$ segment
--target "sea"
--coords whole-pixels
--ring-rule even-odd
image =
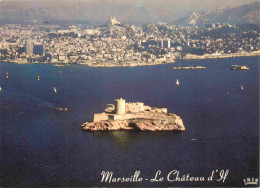
[[[0,121],[0,187],[65,187],[110,186],[115,187],[126,186],[137,187],[154,186],[181,187],[185,186],[192,187],[198,186],[205,187],[215,186],[219,187],[238,186],[245,186],[244,179],[251,178],[259,178],[259,57],[241,57],[237,58],[194,60],[178,60],[173,64],[137,67],[97,68],[75,65],[56,67],[50,64],[26,64],[0,63]],[[186,128],[186,132],[151,132],[129,131],[110,131],[90,132],[82,131],[80,125],[93,120],[93,113],[102,113],[107,104],[113,104],[115,99],[122,97],[129,102],[140,102],[153,107],[167,107],[169,112],[180,115]],[[102,180],[102,171],[113,173],[112,178],[133,178],[128,182],[111,182]],[[206,70],[170,70],[174,66],[205,66]],[[251,69],[247,71],[234,71],[230,69],[231,65],[246,65]],[[133,177],[135,173],[139,174],[138,178],[142,178],[142,182],[137,182]],[[195,177],[205,177],[204,181],[195,181]],[[61,111],[56,108],[67,108],[69,111]],[[177,78],[180,84],[177,88],[176,83]],[[36,81],[39,74],[41,81]],[[6,80],[6,72],[10,76]],[[53,93],[55,87],[58,93]],[[192,180],[186,177],[194,177]]]

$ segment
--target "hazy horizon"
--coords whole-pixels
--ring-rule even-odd
[[[184,0],[182,1],[176,0],[101,0],[29,0],[0,0],[0,16],[1,20],[11,20],[14,22],[18,22],[32,20],[39,20],[43,21],[56,20],[70,20],[74,21],[83,20],[97,22],[99,23],[104,22],[108,19],[108,15],[111,13],[118,18],[118,20],[124,23],[152,23],[161,21],[162,22],[171,22],[182,17],[191,12],[208,12],[223,7],[235,7],[257,1],[255,0],[219,0],[215,1],[197,0]]]

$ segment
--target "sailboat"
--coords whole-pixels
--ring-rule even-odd
[[[40,81],[40,76],[38,74],[37,81]]]
[[[241,85],[240,89],[241,88],[242,91],[244,89],[242,85]]]
[[[54,93],[57,93],[57,91],[55,87],[54,88]]]
[[[179,86],[179,82],[177,78],[176,83],[176,85]]]

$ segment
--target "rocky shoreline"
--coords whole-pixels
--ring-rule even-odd
[[[170,62],[165,61],[163,62],[137,62],[121,64],[119,63],[114,63],[110,62],[110,63],[99,64],[91,62],[84,63],[80,63],[78,64],[91,67],[100,68],[108,68],[125,67],[130,67],[147,66],[151,66],[165,64],[172,64],[176,62],[174,61],[168,61]]]
[[[185,127],[183,124],[182,120],[179,116],[175,115],[175,119],[176,118],[174,123],[165,123],[164,121],[160,120],[137,119],[131,120],[119,120],[113,121],[109,120],[96,122],[87,122],[82,125],[81,126],[83,131],[104,131],[109,130],[107,131],[126,130],[149,131],[185,131]]]
[[[188,54],[182,59],[184,60],[188,60],[205,59],[215,59],[228,58],[243,57],[254,56],[258,56],[260,55],[260,51],[255,51],[253,52],[236,53],[230,54],[210,54],[200,55]]]

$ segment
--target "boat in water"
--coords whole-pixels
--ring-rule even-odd
[[[6,74],[6,79],[8,79],[9,78],[8,71]]]
[[[0,87],[0,91],[2,91],[1,85]]]
[[[40,76],[38,75],[37,77],[37,81],[40,81]]]
[[[57,110],[62,111],[68,111],[68,109],[66,108],[56,108]]]
[[[57,90],[54,86],[54,93],[57,93]]]
[[[179,80],[177,78],[176,83],[176,85],[179,86]]]
[[[244,90],[243,86],[241,84],[240,89],[243,90]]]

